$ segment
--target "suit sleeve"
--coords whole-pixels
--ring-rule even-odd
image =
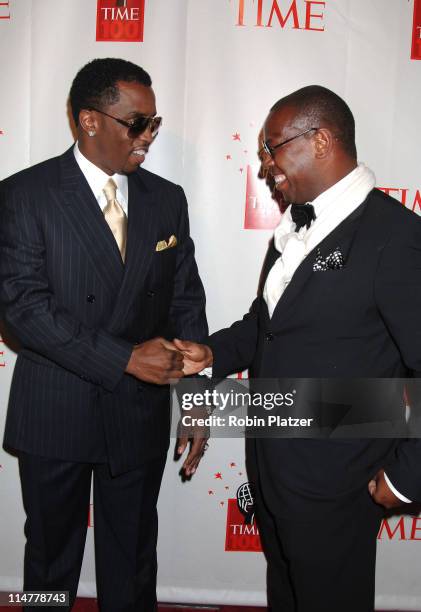
[[[263,263],[259,281],[258,293],[250,308],[248,313],[244,315],[243,319],[234,323],[230,328],[221,330],[212,335],[209,342],[213,352],[214,357],[213,376],[220,378],[250,368],[256,356],[259,334],[259,312],[262,305],[264,285],[268,274],[273,264],[279,256],[279,252],[274,247],[273,237],[269,243],[268,249]]]
[[[258,314],[260,303],[260,296],[254,300],[249,312],[245,315],[241,321],[237,321],[229,328],[221,330],[211,335],[208,343],[212,350],[214,359],[213,366],[213,376],[219,378],[224,377],[235,372],[242,371],[250,367],[256,353],[258,334]]]
[[[205,311],[206,302],[204,289],[198,271],[194,255],[194,245],[189,233],[189,224],[186,199],[182,187],[177,187],[181,202],[181,209],[177,240],[178,240],[176,268],[174,282],[173,296],[169,314],[171,327],[176,338],[202,342],[208,337],[208,329]]]
[[[384,249],[378,267],[375,284],[375,296],[380,313],[399,349],[403,360],[408,369],[412,370],[415,379],[421,379],[421,327],[419,321],[421,310],[421,221],[415,217],[413,222],[405,226],[404,231],[394,237]],[[413,438],[401,442],[396,448],[395,455],[385,469],[392,483],[401,494],[414,501],[421,501],[421,439]],[[411,418],[414,421],[419,420],[414,407]],[[412,381],[419,387],[419,380]]]
[[[0,189],[0,301],[5,321],[24,348],[30,349],[86,380],[102,386],[109,391],[113,390],[122,377],[129,359],[132,349],[129,343],[113,336],[101,329],[92,329],[83,324],[58,303],[50,288],[46,271],[46,254],[41,225],[38,220],[35,207],[27,191]],[[55,254],[47,253],[51,257]]]

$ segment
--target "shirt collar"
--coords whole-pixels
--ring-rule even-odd
[[[322,214],[334,214],[342,195],[347,192],[352,191],[353,184],[358,181],[359,176],[366,168],[363,163],[359,163],[358,166],[329,188],[320,194],[312,201],[307,203],[313,205],[316,218],[313,222],[311,228],[317,223]],[[286,227],[292,231],[295,226],[291,214],[291,206],[289,206],[283,215],[284,221],[283,226],[284,232]],[[305,226],[300,229],[299,234],[303,236],[308,232]]]
[[[275,230],[274,234],[275,248],[282,253],[290,236],[303,240],[308,243],[314,242],[314,236],[326,236],[329,228],[330,232],[363,202],[375,185],[375,177],[371,170],[360,162],[357,167],[336,183],[322,193],[310,203],[314,206],[316,218],[308,229],[305,225],[297,232],[295,232],[295,224],[292,219],[290,205],[282,216],[279,224]]]
[[[359,173],[359,167],[364,164],[360,164],[337,182],[318,196],[310,203],[313,205],[316,217],[316,220],[329,206],[336,207],[341,195],[349,189],[353,184]]]
[[[111,177],[85,157],[80,150],[77,141],[74,146],[74,156],[94,195],[98,202],[104,197],[103,190],[104,186],[110,177],[117,183],[117,198],[121,204],[128,202],[128,180],[126,175],[114,173]]]

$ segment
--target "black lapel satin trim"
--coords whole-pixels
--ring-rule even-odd
[[[74,157],[73,150],[69,149],[60,159],[61,181],[60,188],[57,194],[56,202],[61,208],[76,236],[85,251],[87,256],[111,292],[116,293],[123,279],[124,267],[115,239],[89,186]]]
[[[270,321],[270,328],[273,332],[283,326],[285,321],[293,312],[294,303],[300,295],[305,285],[310,279],[313,273],[313,266],[316,254],[318,249],[328,252],[338,246],[341,247],[341,238],[352,223],[356,222],[352,238],[350,239],[348,248],[344,256],[346,262],[349,256],[356,233],[360,224],[357,220],[361,221],[367,209],[367,198],[361,205],[327,236],[317,245],[309,253],[297,269],[291,281],[286,288],[276,306]]]
[[[262,267],[259,280],[258,289],[258,294],[263,295],[264,288],[266,281],[268,275],[270,270],[276,261],[280,257],[280,253],[276,249],[274,245],[274,238],[272,238],[269,243],[265,258]]]
[[[266,301],[264,298],[264,287],[270,270],[280,256],[280,253],[276,249],[274,245],[274,238],[272,238],[269,243],[267,252],[262,267],[258,287],[258,297],[259,295],[261,300],[260,315],[261,323],[266,329],[270,324],[270,320],[269,313]]]
[[[133,301],[144,283],[155,253],[157,238],[157,228],[159,220],[159,207],[156,202],[157,193],[148,189],[139,175],[135,173],[129,176],[128,229],[125,269],[124,278],[120,289],[115,308],[110,324],[111,327],[121,324],[129,310]]]

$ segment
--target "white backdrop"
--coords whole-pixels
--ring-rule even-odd
[[[420,36],[413,19],[415,8],[421,9],[419,0],[327,0],[320,2],[297,0],[145,0],[144,42],[96,42],[97,0],[1,0],[0,5],[0,178],[65,150],[72,142],[66,106],[70,82],[79,68],[93,57],[115,56],[129,59],[145,67],[152,75],[159,113],[164,116],[164,126],[146,161],[146,167],[184,186],[189,200],[192,231],[197,246],[197,258],[208,297],[208,316],[212,332],[240,317],[253,299],[263,257],[272,230],[244,230],[245,206],[251,206],[257,226],[266,224],[272,203],[264,185],[259,183],[257,200],[247,190],[247,175],[256,174],[256,136],[270,106],[279,98],[304,85],[316,83],[330,87],[347,100],[356,117],[359,158],[375,170],[378,186],[394,190],[389,193],[420,214],[421,210],[419,163],[421,78],[421,61],[410,58],[413,30]],[[182,484],[178,475],[179,466],[169,459],[160,498],[159,597],[163,601],[264,604],[265,565],[261,552],[225,552],[227,509],[239,485],[245,482],[243,443],[239,440],[214,440],[192,482]],[[421,517],[390,518],[379,539],[376,598],[379,608],[421,610]],[[0,450],[0,590],[21,588],[24,518],[15,459]],[[2,431],[14,361],[14,353],[0,342],[0,427]],[[92,531],[90,527],[79,593],[95,594]],[[254,547],[257,537],[239,539],[245,546]],[[101,0],[101,6],[116,6],[116,0]],[[240,530],[229,519],[228,531]]]

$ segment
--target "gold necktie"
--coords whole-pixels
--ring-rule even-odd
[[[103,212],[105,219],[111,230],[114,236],[124,263],[126,250],[127,234],[127,217],[116,197],[117,186],[114,180],[110,178],[103,189],[107,202]]]

